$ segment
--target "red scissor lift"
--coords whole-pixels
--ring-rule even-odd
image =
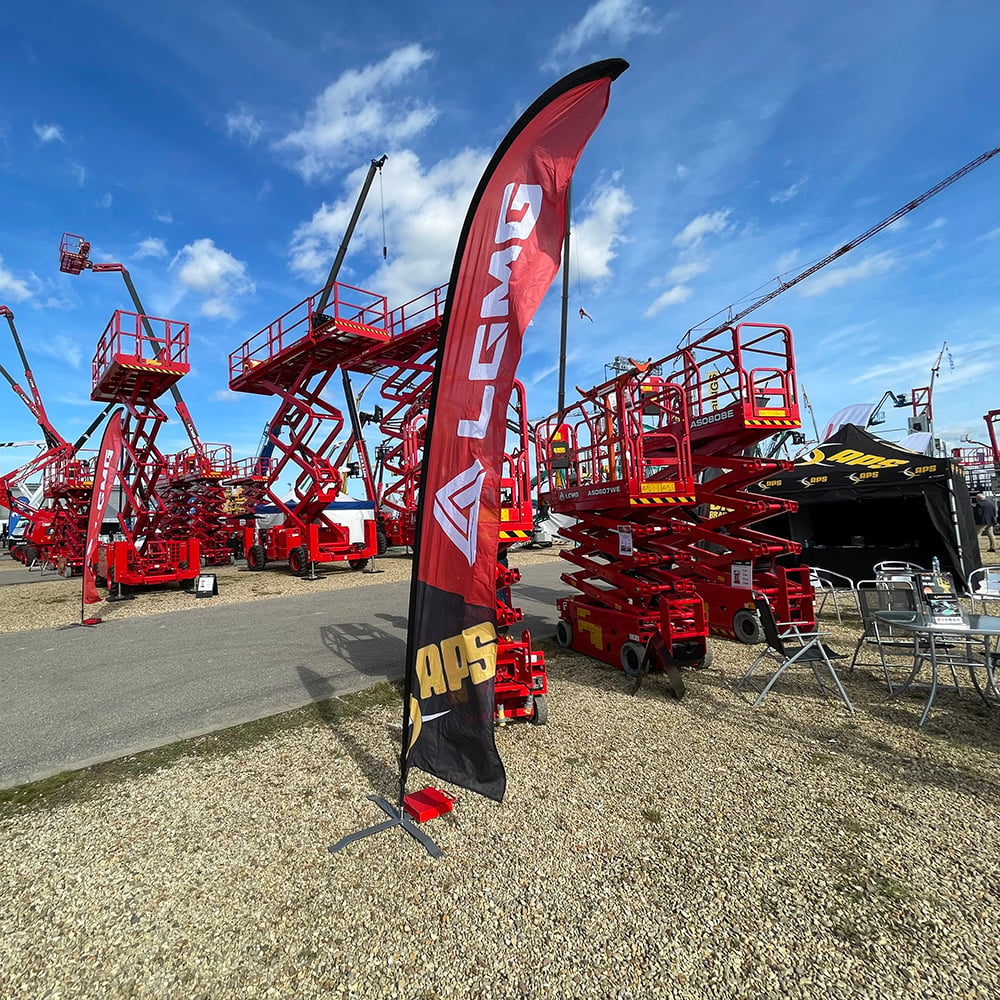
[[[688,529],[671,521],[673,510],[694,502],[694,484],[688,444],[687,414],[682,389],[636,372],[621,375],[583,394],[582,400],[536,425],[536,458],[540,503],[576,521],[561,533],[576,545],[560,554],[579,568],[561,578],[580,593],[558,600],[557,640],[565,648],[572,648],[638,676],[649,662],[654,669],[669,670],[676,695],[684,693],[677,666],[705,666],[710,655],[704,606],[692,583],[678,572],[674,535]]]
[[[233,475],[233,463],[230,445],[202,444],[200,451],[190,448],[166,458],[167,466],[166,482],[161,494],[165,509],[161,531],[170,536],[189,534],[198,540],[202,564],[213,566],[227,565],[232,561],[233,551],[230,542],[231,529],[227,518],[225,481]]]
[[[0,373],[36,419],[44,434],[46,449],[23,466],[0,479],[0,504],[14,510],[25,519],[25,530],[10,545],[11,556],[28,564],[52,565],[65,575],[72,575],[82,569],[84,544],[92,483],[87,456],[79,449],[104,414],[73,444],[64,440],[49,420],[14,322],[14,315],[7,306],[0,305],[0,315],[6,319],[22,364],[30,396],[0,364]],[[17,485],[36,478],[40,479],[41,491],[27,503]]]
[[[447,287],[441,285],[390,313],[390,339],[345,362],[345,369],[382,378],[381,396],[389,405],[379,424],[386,440],[380,451],[381,469],[391,480],[379,490],[379,513],[390,545],[412,545],[414,541],[428,400],[436,361]],[[523,620],[522,610],[513,605],[511,588],[520,580],[520,570],[508,566],[508,549],[532,536],[533,520],[528,462],[528,432],[524,386],[516,380],[507,413],[508,443],[500,479],[501,521],[496,567],[496,601],[498,645],[494,692],[496,719],[528,719],[537,724],[545,724],[548,714],[544,653],[532,648],[530,632],[522,629],[519,639],[509,634],[510,627]]]
[[[268,486],[270,482],[270,471],[273,461],[270,457],[255,457],[234,461],[230,475],[225,481],[226,498],[224,507],[230,542],[234,546],[234,558],[246,558],[246,540],[248,535],[252,546],[256,541],[254,531],[257,507],[265,503],[268,497]]]
[[[690,419],[690,449],[695,478],[695,508],[677,511],[673,519],[678,528],[669,541],[680,572],[691,581],[707,605],[711,632],[751,644],[761,640],[761,629],[753,601],[755,593],[768,597],[778,621],[814,628],[813,594],[807,567],[788,568],[776,563],[777,558],[802,551],[799,544],[751,529],[753,523],[798,506],[792,502],[763,497],[750,489],[755,483],[779,471],[790,471],[791,462],[748,456],[754,445],[781,430],[800,427],[791,331],[787,327],[756,323],[742,323],[713,330],[659,362],[664,381],[682,387]],[[741,579],[740,563],[750,575]]]
[[[51,521],[47,557],[65,577],[83,572],[85,544],[93,484],[93,467],[97,452],[77,450],[71,458],[62,458],[46,468],[43,479],[45,495],[50,504]]]
[[[189,327],[187,323],[116,310],[100,339],[93,362],[92,400],[118,403],[124,407],[122,464],[119,473],[122,500],[117,519],[125,539],[99,545],[97,576],[105,580],[110,591],[114,585],[148,585],[195,579],[200,570],[199,540],[189,535],[167,536],[161,530],[166,510],[159,492],[168,464],[154,443],[159,429],[167,418],[155,400],[188,372]]]
[[[342,413],[323,397],[342,360],[358,355],[366,346],[388,340],[385,297],[336,282],[303,301],[255,335],[229,356],[231,390],[278,396],[281,400],[275,417],[268,423],[267,440],[273,447],[268,470],[267,497],[284,516],[284,524],[258,531],[253,523],[246,525],[244,543],[249,568],[261,570],[267,562],[287,559],[292,574],[304,576],[315,563],[347,561],[352,568],[361,569],[377,551],[376,521],[364,521],[364,539],[352,542],[349,527],[335,522],[326,509],[344,489],[340,470],[359,443],[353,435],[337,450],[337,438],[344,424]],[[291,475],[294,499],[286,500],[278,492],[278,483]],[[365,485],[369,499],[374,500],[374,486],[367,472]],[[229,479],[230,485],[241,483],[238,477]],[[367,471],[367,461],[358,464]]]

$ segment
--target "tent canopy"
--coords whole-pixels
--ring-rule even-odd
[[[918,454],[878,438],[854,424],[845,424],[832,436],[795,464],[793,470],[760,482],[760,492],[798,502],[799,511],[762,522],[762,529],[801,542],[803,563],[843,573],[855,579],[871,577],[874,564],[887,559],[915,562],[928,568],[936,555],[943,569],[951,571],[961,587],[970,572],[982,564],[969,494],[959,467],[947,459]]]

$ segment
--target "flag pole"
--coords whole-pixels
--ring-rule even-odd
[[[569,288],[569,275],[572,189],[572,179],[567,188],[565,227],[563,245],[563,269],[561,315],[561,322],[558,388],[558,419],[557,423],[561,423],[565,407],[565,381],[567,345],[568,310]]]

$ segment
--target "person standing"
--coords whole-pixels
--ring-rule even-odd
[[[987,538],[990,552],[996,552],[996,539],[994,526],[997,520],[997,507],[994,499],[981,492],[975,496],[973,505],[975,523],[983,529],[979,533]]]

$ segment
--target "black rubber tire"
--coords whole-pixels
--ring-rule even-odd
[[[293,576],[302,577],[307,573],[309,564],[308,552],[304,546],[299,546],[291,549],[288,554],[289,569]]]
[[[389,546],[389,538],[385,531],[380,526],[377,530],[377,555],[384,555]]]
[[[713,648],[710,644],[706,643],[705,654],[701,660],[693,664],[693,669],[707,669],[712,665],[714,658]]]
[[[751,645],[760,643],[763,639],[763,631],[758,617],[756,613],[744,608],[737,611],[734,616],[732,625],[735,635],[735,640],[741,643]]]
[[[549,711],[547,699],[545,695],[536,695],[533,700],[533,708],[530,721],[534,725],[547,725],[549,718]]]
[[[28,566],[38,558],[39,552],[36,546],[29,544],[24,547],[23,554],[23,562]]]
[[[246,559],[248,569],[252,571],[262,571],[266,564],[266,555],[263,546],[259,545],[252,545],[248,551]]]
[[[349,560],[348,564],[351,569],[359,571],[364,569],[368,565],[369,559],[366,558],[362,559]]]
[[[573,635],[573,628],[571,623],[564,619],[558,619],[556,626],[556,639],[560,646],[565,649],[569,649],[572,647]]]
[[[641,667],[645,651],[644,645],[629,640],[623,644],[620,653],[620,662],[623,670],[629,677],[638,678],[641,674]]]

